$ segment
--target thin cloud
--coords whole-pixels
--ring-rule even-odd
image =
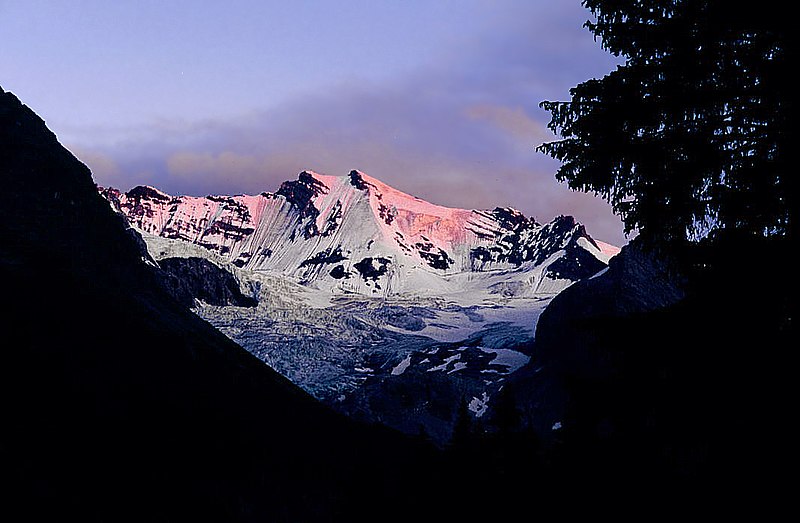
[[[534,119],[521,107],[509,107],[486,104],[481,104],[468,107],[465,113],[469,118],[487,121],[507,132],[527,146],[537,146],[545,141],[552,140],[554,136],[545,125]]]
[[[469,208],[515,207],[545,222],[560,214],[571,214],[587,224],[590,234],[615,244],[625,243],[621,224],[605,202],[590,195],[574,193],[553,178],[558,163],[534,151],[536,145],[553,137],[545,127],[549,116],[537,107],[540,99],[565,97],[569,86],[585,78],[575,71],[603,70],[597,59],[601,53],[588,34],[582,39],[575,36],[575,28],[563,37],[564,47],[558,47],[559,24],[536,19],[532,29],[547,32],[546,43],[519,22],[500,18],[491,39],[462,48],[469,51],[439,64],[380,85],[356,83],[322,86],[317,94],[306,94],[289,103],[230,118],[192,122],[157,122],[144,128],[109,130],[102,141],[81,140],[79,156],[93,168],[97,182],[126,188],[144,182],[176,194],[256,193],[276,190],[282,182],[305,168],[342,176],[356,167],[404,191],[439,204]],[[559,9],[551,9],[558,20]]]

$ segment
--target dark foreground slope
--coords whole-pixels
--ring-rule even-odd
[[[713,244],[694,246],[681,255],[681,271],[658,260],[664,259],[634,242],[613,259],[606,274],[574,285],[555,298],[538,322],[535,364],[512,385],[527,420],[536,426],[537,417],[559,422],[560,429],[552,432],[554,451],[550,457],[562,476],[570,477],[572,489],[601,498],[603,507],[631,506],[641,502],[658,513],[670,510],[742,515],[749,508],[763,518],[789,499],[783,478],[794,444],[787,445],[792,410],[789,399],[795,372],[791,364],[793,261],[787,241],[773,239],[721,238]]]
[[[38,117],[11,94],[0,91],[0,270],[5,310],[0,317],[0,413],[0,472],[3,478],[3,511],[18,510],[26,520],[133,521],[260,521],[354,520],[384,504],[420,475],[412,463],[428,461],[425,452],[390,434],[353,424],[333,414],[193,314],[161,289],[156,271],[144,262],[134,234],[98,195],[88,169],[63,148]]]

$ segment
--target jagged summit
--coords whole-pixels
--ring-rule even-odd
[[[345,176],[333,176],[304,169],[295,180],[283,182],[276,192],[234,196],[171,196],[152,187],[138,186],[125,193],[112,188],[100,189],[103,196],[137,228],[148,234],[198,244],[248,270],[278,272],[323,289],[372,295],[443,290],[464,284],[456,282],[460,275],[542,269],[530,284],[531,292],[553,291],[602,269],[616,248],[593,240],[573,218],[561,216],[544,226],[514,209],[472,210],[444,207],[405,193],[355,169]],[[565,255],[570,261],[560,261],[552,271],[550,265]]]

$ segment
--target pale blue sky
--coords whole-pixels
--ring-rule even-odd
[[[127,189],[142,182],[185,194],[260,192],[273,189],[305,167],[337,175],[356,167],[400,189],[441,204],[465,207],[514,206],[542,221],[561,213],[576,215],[597,238],[623,243],[619,221],[596,198],[572,193],[553,179],[557,164],[532,149],[550,136],[544,128],[549,116],[536,106],[543,99],[567,99],[569,86],[610,71],[616,63],[581,25],[590,16],[577,0],[341,1],[72,1],[0,0],[0,86],[14,93],[41,115],[64,143],[92,168],[97,182]]]

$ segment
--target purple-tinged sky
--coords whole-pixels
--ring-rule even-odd
[[[619,61],[606,53],[581,24],[590,16],[577,0],[337,1],[233,0],[214,2],[172,0],[152,1],[72,1],[0,0],[0,86],[13,92],[43,117],[67,147],[92,168],[97,183],[127,189],[138,184],[150,184],[175,194],[270,192],[305,168],[340,176],[357,168],[397,188],[435,203],[466,208],[515,207],[543,222],[559,214],[574,214],[596,238],[619,244],[625,243],[621,224],[601,199],[571,191],[553,179],[558,163],[533,150],[537,144],[554,138],[546,128],[549,116],[537,106],[542,99],[568,99],[568,88],[586,79],[607,74]]]

